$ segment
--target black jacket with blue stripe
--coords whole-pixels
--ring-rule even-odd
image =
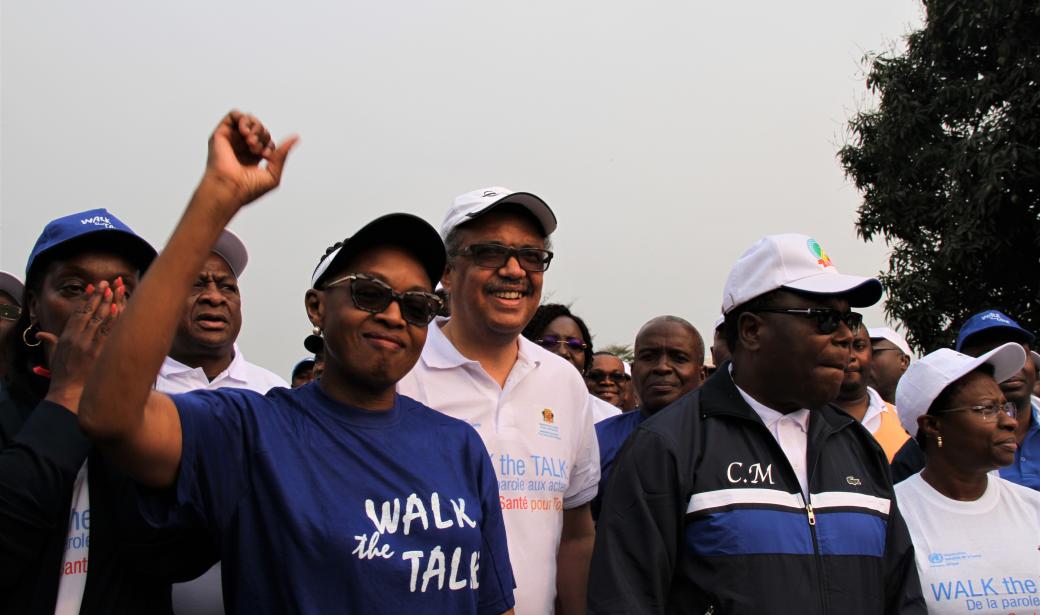
[[[885,614],[926,613],[908,530],[896,507],[888,466],[882,449],[855,420],[831,405],[811,411],[808,432],[808,501],[804,498],[794,471],[773,435],[739,394],[727,370],[721,369],[701,387],[645,420],[631,435],[618,455],[601,509],[589,582],[590,614],[681,613],[744,614]]]

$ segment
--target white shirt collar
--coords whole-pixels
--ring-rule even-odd
[[[226,377],[227,378],[241,382],[248,382],[249,377],[247,364],[236,342],[233,345],[233,358],[227,369],[226,369],[211,380],[216,381]],[[176,360],[169,356],[166,356],[159,372],[160,377],[167,378],[180,374],[185,374],[193,372],[197,370],[202,372],[202,368],[194,368],[186,365]]]
[[[442,327],[448,322],[448,318],[438,317],[429,325],[425,349],[422,355],[422,359],[429,367],[437,369],[450,369],[466,364],[475,364],[480,365],[478,361],[472,360],[462,355],[459,351],[443,332]],[[541,361],[536,354],[542,349],[522,336],[518,336],[518,353],[517,364],[526,365],[530,364],[539,365]]]
[[[810,414],[808,409],[803,409],[785,414],[771,408],[759,402],[738,386],[734,381],[734,386],[748,404],[755,412],[766,426],[772,431],[775,424],[781,420],[786,418],[799,427],[803,433],[807,433]],[[731,378],[732,376],[732,362],[729,366]]]

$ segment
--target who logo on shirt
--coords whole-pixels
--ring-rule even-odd
[[[560,440],[560,427],[554,424],[554,414],[551,408],[543,408],[541,411],[541,421],[538,425],[538,434],[539,436]]]

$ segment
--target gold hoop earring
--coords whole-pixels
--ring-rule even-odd
[[[28,347],[32,348],[40,346],[43,341],[36,337],[35,333],[32,334],[34,339],[37,339],[35,344],[29,342],[28,337],[29,333],[35,326],[35,324],[30,324],[23,332],[22,337],[23,343]]]
[[[938,448],[942,448],[943,447],[942,436],[940,435],[941,436],[937,436],[937,446]]]

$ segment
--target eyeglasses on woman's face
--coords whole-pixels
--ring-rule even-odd
[[[997,422],[1000,412],[1013,419],[1017,417],[1018,409],[1016,404],[1008,401],[1003,402],[995,402],[983,403],[975,405],[950,408],[937,411],[935,414],[942,414],[967,411],[975,413],[981,417],[984,422]]]
[[[427,326],[436,316],[443,307],[443,301],[434,293],[419,291],[409,291],[398,293],[383,281],[361,273],[354,273],[339,278],[325,285],[326,289],[349,281],[352,301],[357,309],[372,313],[380,313],[387,309],[392,301],[396,301],[400,307],[401,317],[410,324],[421,327]]]
[[[581,339],[574,337],[565,338],[553,335],[545,335],[535,340],[535,343],[548,350],[553,351],[557,349],[561,344],[570,351],[578,352],[583,350],[589,346]]]

